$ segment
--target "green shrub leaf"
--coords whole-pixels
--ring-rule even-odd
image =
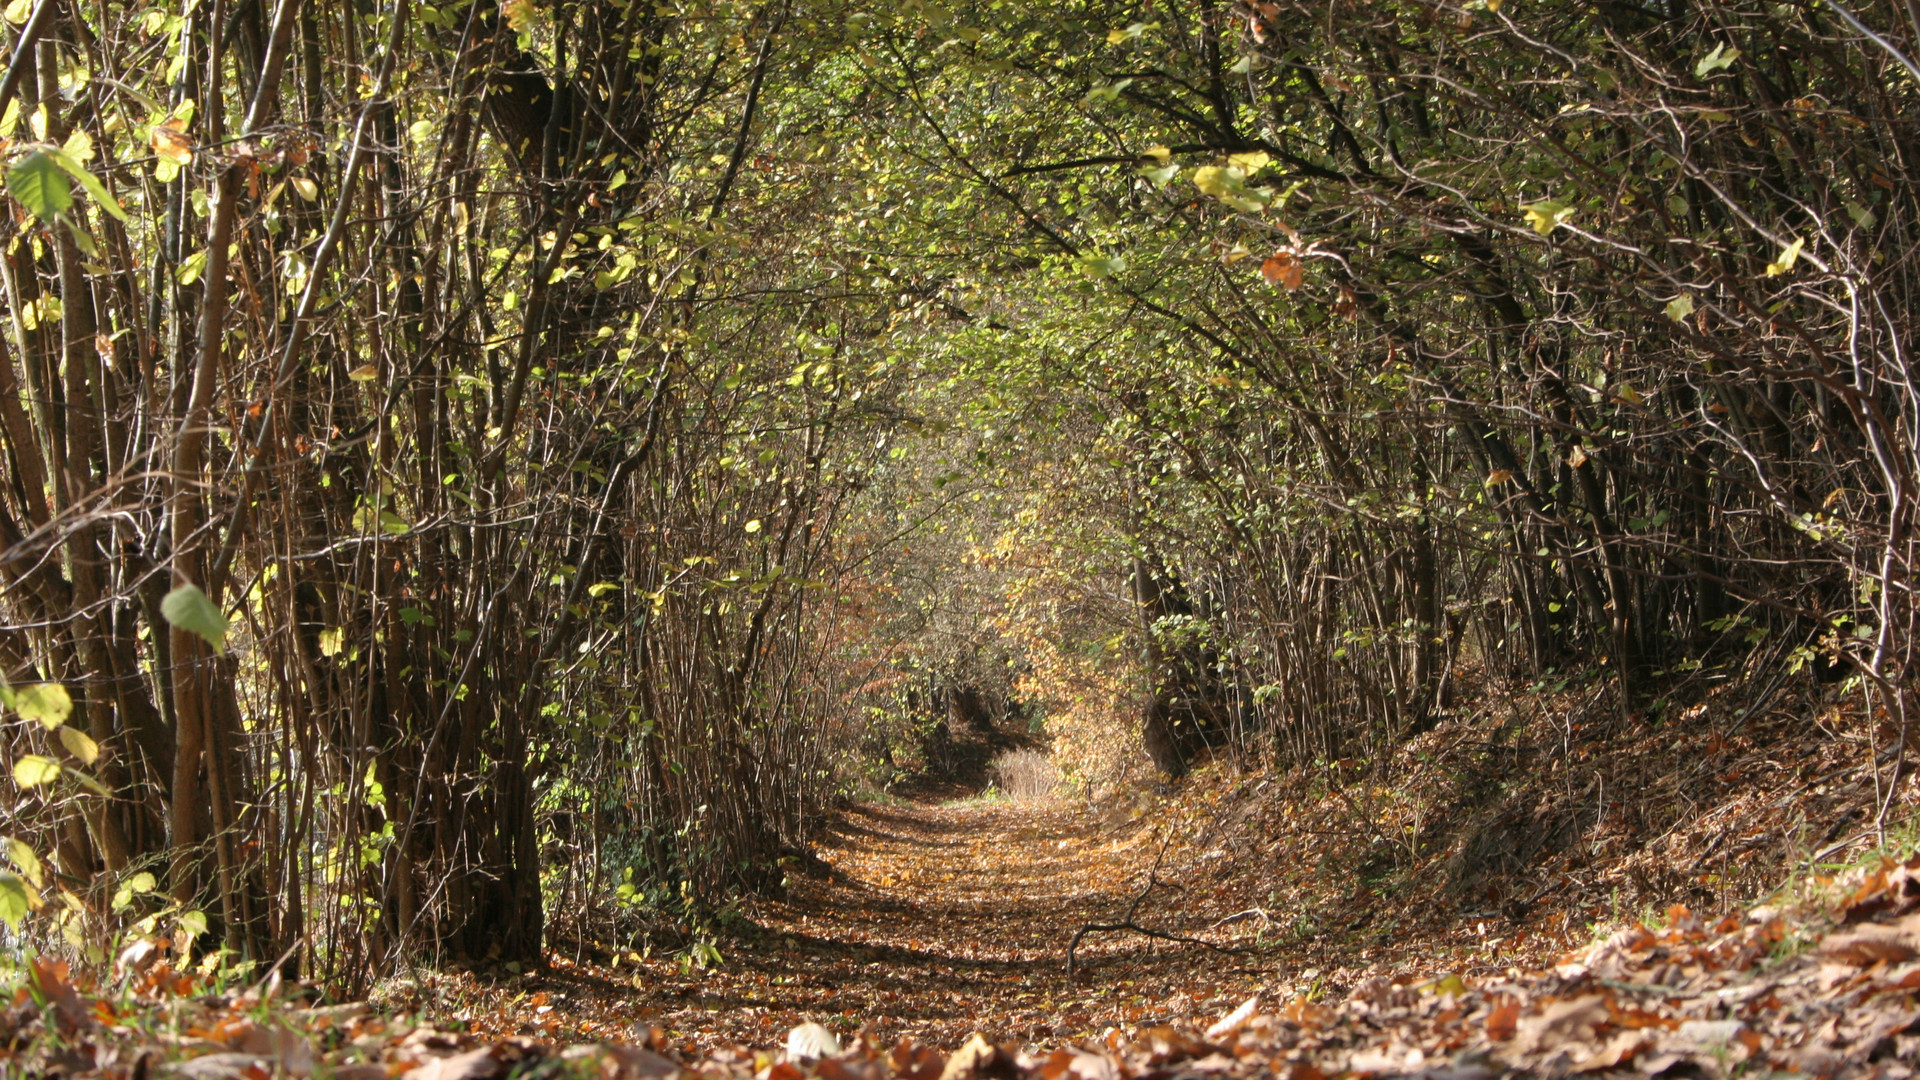
[[[226,618],[208,596],[197,585],[187,584],[173,589],[162,600],[161,613],[170,624],[183,630],[197,634],[209,642],[216,653],[224,654],[228,624]]]

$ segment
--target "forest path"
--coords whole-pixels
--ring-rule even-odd
[[[1242,958],[1130,934],[1090,934],[1079,948],[1081,975],[1070,987],[1063,972],[1067,941],[1086,922],[1118,919],[1145,881],[1160,847],[1155,832],[1140,822],[1106,819],[1077,804],[973,800],[956,803],[865,804],[836,815],[814,847],[820,863],[795,876],[785,899],[754,903],[743,912],[752,926],[721,947],[726,959],[709,971],[684,971],[663,957],[611,969],[561,962],[537,981],[553,1008],[529,1033],[605,1038],[635,1021],[650,1023],[686,1052],[707,1052],[724,1045],[777,1046],[796,1023],[820,1021],[845,1037],[862,1028],[887,1041],[906,1034],[936,1047],[953,1048],[975,1030],[1024,1043],[1053,1045],[1098,1034],[1107,1025],[1205,1015],[1231,1007],[1258,986],[1260,974]],[[1203,917],[1181,915],[1178,890],[1158,890],[1138,917],[1154,927],[1187,934],[1206,928]]]

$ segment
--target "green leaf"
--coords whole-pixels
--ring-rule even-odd
[[[331,657],[337,655],[341,652],[344,642],[344,628],[335,627],[322,630],[318,638],[318,646],[322,656]]]
[[[174,589],[162,599],[161,613],[170,624],[183,630],[197,634],[206,640],[218,654],[224,654],[224,644],[228,629],[227,620],[218,608],[197,585],[185,584]]]
[[[110,795],[109,790],[97,779],[85,772],[68,767],[64,772],[85,788],[95,794],[105,797]]]
[[[208,930],[208,920],[206,915],[203,911],[195,910],[181,912],[176,921],[177,926],[181,932],[192,938],[205,935]]]
[[[44,756],[29,754],[18,758],[13,767],[13,775],[16,785],[24,789],[33,787],[50,782],[59,776],[61,768],[60,764]]]
[[[94,144],[90,135],[82,128],[75,128],[62,148],[63,152],[82,164],[91,159],[95,154]]]
[[[5,180],[9,193],[23,206],[43,221],[50,221],[70,208],[73,201],[70,181],[64,170],[53,159],[46,150],[31,153],[9,168]]]
[[[128,220],[127,212],[98,179],[86,169],[80,159],[64,149],[51,149],[44,152],[52,161],[80,183],[99,206],[115,218],[122,221]]]
[[[158,885],[153,873],[142,871],[127,879],[117,890],[111,902],[112,911],[118,912],[126,909],[136,896],[152,892]]]
[[[62,727],[59,731],[59,738],[65,749],[83,764],[91,766],[96,762],[99,756],[99,746],[89,735],[73,727]]]
[[[5,923],[10,932],[17,932],[20,923],[25,918],[32,906],[28,884],[18,876],[8,872],[0,871],[0,921]]]
[[[22,718],[29,720],[37,720],[49,729],[60,727],[72,713],[72,702],[68,692],[61,684],[43,683],[23,687],[13,692],[13,706]]]
[[[1676,322],[1684,322],[1695,310],[1694,302],[1690,294],[1681,293],[1665,305],[1664,312],[1668,318]]]
[[[175,272],[176,283],[183,287],[190,286],[199,279],[206,265],[208,254],[205,250],[201,250],[182,260]]]
[[[19,869],[24,877],[36,888],[44,888],[44,872],[41,862],[31,847],[23,841],[13,838],[6,838],[4,843],[8,856]]]
[[[1250,213],[1262,210],[1273,199],[1270,189],[1248,187],[1246,181],[1248,169],[1231,163],[1228,166],[1204,166],[1195,170],[1193,180],[1198,189],[1231,207]],[[1242,159],[1264,158],[1263,154],[1235,155]]]
[[[1141,169],[1139,174],[1153,182],[1157,187],[1164,188],[1179,174],[1180,169],[1178,165],[1169,164],[1164,166],[1154,167],[1148,167]]]

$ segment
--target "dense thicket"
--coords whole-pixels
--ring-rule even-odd
[[[1599,672],[1620,713],[1661,715],[1674,672],[1849,674],[1903,747],[1913,647],[1913,501],[1920,402],[1904,350],[1914,315],[1916,22],[1907,6],[1794,3],[982,3],[476,2],[22,4],[8,8],[6,324],[0,331],[0,660],[17,692],[6,720],[10,856],[0,916],[60,897],[25,925],[89,949],[135,917],[199,929],[240,957],[354,982],[414,954],[534,961],[555,913],[586,934],[639,906],[692,916],[732,890],[777,886],[781,854],[862,753],[878,759],[940,726],[933,706],[982,725],[1038,717],[1082,748],[1116,708],[1169,773],[1210,742],[1292,763],[1370,755],[1435,722],[1460,694],[1509,678]]]
[[[72,715],[7,728],[17,800],[5,831],[52,859],[39,891],[77,900],[59,919],[76,942],[102,943],[111,924],[165,908],[244,957],[354,981],[415,950],[476,959],[537,959],[543,936],[542,845],[571,844],[548,891],[626,878],[679,907],[778,875],[772,858],[825,788],[813,640],[834,622],[833,567],[822,562],[847,487],[871,452],[849,439],[883,415],[889,371],[869,346],[893,301],[843,274],[826,227],[835,181],[820,97],[773,96],[833,33],[798,10],[632,6],[223,4],[85,7],[47,0],[15,34],[7,292],[5,552],[8,678],[64,685]],[[68,191],[81,165],[101,186]]]
[[[1104,5],[1052,11],[934,58],[915,53],[911,17],[891,37],[897,103],[931,131],[925,151],[949,181],[1000,209],[994,233],[1052,261],[1023,295],[980,282],[966,354],[978,369],[1033,396],[998,419],[1068,433],[1059,411],[1100,416],[1096,455],[1074,438],[1083,513],[1100,515],[1130,541],[1149,644],[1148,748],[1174,772],[1199,741],[1257,738],[1287,761],[1367,754],[1431,723],[1464,680],[1601,670],[1622,715],[1660,711],[1675,671],[1859,676],[1893,753],[1907,720],[1916,404],[1904,342],[1912,317],[1914,70],[1900,48],[1916,31],[1907,8],[1783,4],[1258,4]]]

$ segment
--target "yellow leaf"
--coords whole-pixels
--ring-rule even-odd
[[[1205,194],[1217,196],[1226,191],[1228,186],[1226,170],[1218,166],[1201,166],[1194,171],[1193,182]]]
[[[530,0],[506,0],[501,6],[501,12],[506,18],[510,26],[516,33],[525,34],[531,29],[531,23],[537,12],[537,6]]]
[[[1577,209],[1571,205],[1555,200],[1544,200],[1531,204],[1522,205],[1526,222],[1541,236],[1546,236],[1575,213]]]
[[[1249,174],[1267,165],[1271,160],[1269,155],[1262,150],[1244,153],[1229,155],[1228,161],[1229,166],[1245,170]]]
[[[93,139],[84,129],[75,128],[62,148],[71,156],[83,163],[91,159],[95,155]]]
[[[61,771],[61,766],[51,759],[38,755],[28,754],[18,758],[13,767],[13,776],[16,784],[23,789],[37,786],[48,783],[57,778]]]
[[[37,889],[45,886],[44,869],[37,855],[29,845],[15,838],[6,838],[0,845],[5,848],[10,858],[20,870],[23,877]]]
[[[60,727],[71,714],[73,706],[71,698],[64,686],[54,683],[43,683],[25,686],[14,692],[12,698],[13,709],[24,719],[37,721],[50,730]]]
[[[99,756],[99,746],[91,737],[75,728],[69,726],[60,728],[58,733],[60,741],[67,751],[83,764],[91,766],[96,762]]]
[[[348,371],[348,377],[353,381],[363,383],[370,382],[377,378],[377,368],[372,364],[365,364]]]
[[[1170,149],[1164,145],[1155,145],[1142,152],[1142,156],[1152,157],[1163,165],[1169,164],[1171,154]]]
[[[1796,239],[1783,249],[1777,259],[1766,266],[1766,277],[1778,276],[1791,271],[1804,247],[1804,239]]]

